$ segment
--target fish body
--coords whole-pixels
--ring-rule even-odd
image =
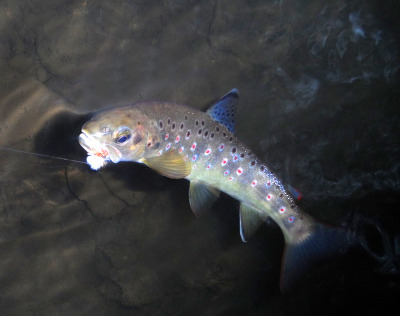
[[[341,229],[327,226],[316,221],[300,209],[281,183],[266,165],[240,141],[233,135],[235,107],[238,99],[238,90],[234,89],[218,100],[206,113],[186,106],[168,102],[140,102],[130,105],[111,108],[99,112],[82,127],[82,132],[79,138],[80,144],[89,152],[88,161],[94,169],[100,168],[107,162],[131,161],[143,163],[165,176],[178,179],[185,178],[190,181],[189,200],[193,212],[198,216],[211,207],[221,191],[240,201],[240,234],[243,241],[247,241],[264,221],[268,217],[278,224],[283,233],[286,244],[280,285],[283,292],[289,290],[297,279],[310,267],[326,257],[342,251],[346,248],[346,233]]]

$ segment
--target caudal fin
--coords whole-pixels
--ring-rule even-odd
[[[316,223],[312,233],[303,240],[294,240],[286,244],[282,264],[280,285],[281,293],[288,293],[298,279],[302,277],[306,272],[310,270],[322,261],[334,256],[344,253],[348,247],[347,234],[345,230],[339,227],[331,227],[320,223]]]

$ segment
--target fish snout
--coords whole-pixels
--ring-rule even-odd
[[[99,157],[106,158],[109,154],[106,148],[99,143],[101,142],[98,141],[93,137],[84,132],[83,132],[79,135],[78,139],[80,144],[90,155],[94,155]]]

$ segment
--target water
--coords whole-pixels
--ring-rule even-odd
[[[384,312],[397,307],[396,300],[400,292],[398,257],[400,252],[399,221],[399,100],[398,5],[366,1],[135,1],[39,1],[0,1],[0,146],[84,162],[86,154],[77,141],[81,126],[95,109],[142,100],[163,100],[179,102],[202,109],[234,87],[239,89],[240,99],[236,135],[267,161],[284,182],[300,190],[303,195],[302,208],[317,218],[333,223],[346,223],[356,230],[361,226],[368,227],[368,245],[379,255],[382,248],[381,236],[373,228],[378,221],[386,235],[386,256],[373,258],[360,249],[328,262],[309,274],[297,292],[286,296],[279,293],[278,285],[283,239],[278,229],[265,225],[249,243],[241,244],[238,226],[237,202],[223,195],[208,216],[198,219],[192,215],[187,200],[188,182],[165,179],[142,166],[122,162],[94,172],[86,164],[0,150],[0,315],[58,314],[139,315],[245,315],[315,315],[348,312]]]

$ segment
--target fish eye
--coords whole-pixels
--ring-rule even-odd
[[[116,141],[118,144],[122,144],[126,142],[126,141],[130,139],[130,135],[128,133],[127,135],[123,135],[117,138]]]
[[[121,128],[115,133],[114,140],[116,144],[121,145],[125,144],[131,137],[131,132],[129,128],[125,127],[124,127],[122,128]]]

